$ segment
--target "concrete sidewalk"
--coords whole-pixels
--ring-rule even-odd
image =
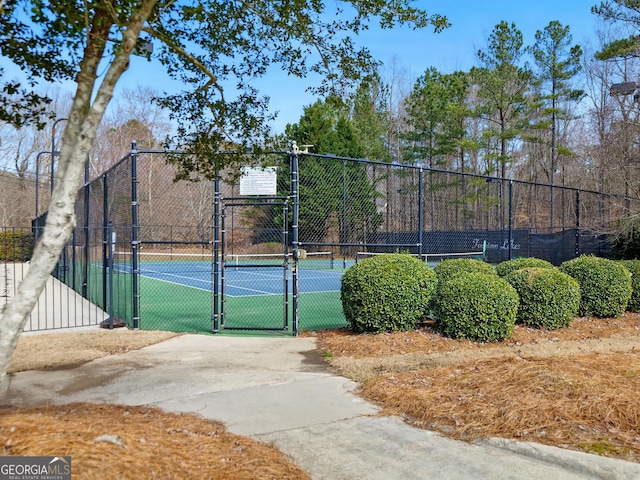
[[[22,372],[8,378],[0,391],[0,405],[32,406],[83,401],[137,405],[152,404],[172,412],[191,412],[205,417],[223,421],[231,432],[252,437],[275,445],[290,456],[315,479],[489,479],[493,480],[554,479],[640,479],[640,465],[536,444],[493,439],[471,444],[448,439],[436,433],[410,427],[398,418],[376,416],[377,407],[352,394],[357,385],[347,379],[333,374],[316,351],[314,338],[285,338],[185,335],[139,350],[99,359],[74,368],[42,372]]]

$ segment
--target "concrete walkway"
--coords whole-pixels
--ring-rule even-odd
[[[451,440],[433,432],[413,428],[395,417],[376,417],[377,407],[354,395],[355,383],[333,374],[316,351],[314,338],[280,338],[185,335],[139,350],[99,359],[74,368],[42,372],[24,372],[11,376],[0,389],[0,405],[32,406],[83,401],[139,405],[152,404],[172,412],[189,412],[225,422],[229,431],[273,444],[290,456],[315,479],[469,479],[514,480],[539,479],[550,480],[607,479],[640,480],[640,465],[536,444],[492,439],[473,444]]]

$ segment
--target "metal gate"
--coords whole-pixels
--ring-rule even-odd
[[[235,197],[220,199],[214,207],[214,215],[218,221],[214,222],[214,256],[220,260],[214,263],[213,280],[213,331],[238,330],[289,331],[291,323],[290,293],[293,273],[296,269],[296,260],[290,251],[289,226],[289,209],[290,197],[281,196],[259,198]],[[272,228],[250,229],[239,229],[233,224],[240,220],[244,224],[251,223],[250,218],[273,218]],[[255,246],[260,246],[263,251],[255,251]],[[269,251],[264,251],[267,244]]]

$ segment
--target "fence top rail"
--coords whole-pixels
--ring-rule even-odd
[[[357,243],[335,242],[299,242],[298,245],[302,247],[307,246],[333,246],[356,247],[383,247],[398,248],[402,247],[409,248],[414,248],[419,247],[423,244],[419,243],[414,243],[410,244],[404,243]]]
[[[248,152],[245,152],[237,150],[224,150],[216,152],[217,155],[238,155],[249,156],[272,155],[276,154],[281,155],[289,155],[290,152],[278,150],[259,151],[257,152],[252,151]],[[174,154],[179,155],[195,155],[195,153],[184,150],[149,149],[141,148],[136,148],[135,152],[139,154],[149,153],[150,154],[165,154],[170,155]]]

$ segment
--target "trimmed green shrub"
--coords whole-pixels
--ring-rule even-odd
[[[518,296],[515,289],[504,279],[494,275],[473,272],[456,275],[438,286],[438,291],[434,300],[435,328],[444,335],[453,338],[464,338],[481,342],[501,340],[507,338],[512,334],[516,319],[518,304]]]
[[[517,270],[504,277],[517,291],[519,299],[516,321],[524,324],[547,329],[556,329],[570,326],[573,319],[577,315],[580,304],[580,287],[577,281],[567,274],[562,272],[555,268],[536,268],[530,267]]]
[[[634,259],[636,260],[624,260],[620,262],[623,266],[628,269],[631,274],[632,288],[632,293],[631,298],[627,306],[627,311],[636,312],[640,312],[640,260]]]
[[[581,296],[579,314],[585,316],[591,316],[603,318],[620,316],[625,310],[631,298],[632,291],[631,274],[620,262],[589,255],[585,255],[567,261],[560,265],[560,270],[572,276],[580,284]]]
[[[437,282],[436,275],[430,267],[418,259],[406,254],[390,254],[368,258],[349,268],[341,279],[341,298],[344,314],[354,332],[406,331],[415,328],[416,322],[422,319],[428,311],[428,306]]]
[[[442,283],[455,276],[462,273],[481,273],[495,275],[495,269],[488,263],[481,260],[464,258],[460,258],[458,259],[451,259],[445,260],[437,264],[434,268],[439,283]]]
[[[24,262],[29,260],[31,256],[34,244],[34,239],[30,232],[19,230],[8,229],[6,230],[0,231],[0,261]]]
[[[535,268],[555,268],[555,266],[549,262],[545,260],[532,257],[522,257],[500,262],[495,269],[497,274],[502,277],[505,277],[513,272],[522,268],[534,267]]]

